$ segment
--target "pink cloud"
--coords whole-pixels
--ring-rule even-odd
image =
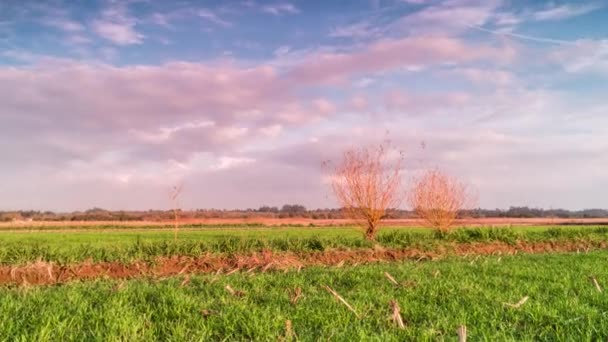
[[[485,84],[494,84],[498,86],[507,86],[513,84],[515,81],[515,77],[512,73],[502,70],[484,69],[476,68],[470,67],[472,68],[464,68],[452,70],[450,73],[456,75],[461,76],[469,80],[474,83]]]
[[[418,37],[393,40],[383,40],[370,45],[362,50],[349,53],[327,53],[308,56],[301,64],[296,66],[290,73],[290,77],[297,82],[310,83],[339,82],[355,75],[379,72],[412,66],[429,65],[445,63],[463,63],[481,60],[490,60],[503,61],[512,59],[515,55],[515,51],[507,47],[493,47],[482,45],[469,45],[458,39],[433,36],[427,37]]]
[[[369,108],[369,104],[367,98],[362,95],[353,95],[348,102],[347,108],[353,110],[357,111],[361,111],[365,110]]]
[[[423,112],[434,111],[438,109],[446,109],[452,107],[461,107],[471,103],[473,99],[471,95],[467,93],[457,92],[452,92],[432,94],[411,93],[399,90],[394,90],[385,94],[384,99],[385,106],[389,111],[410,112]]]

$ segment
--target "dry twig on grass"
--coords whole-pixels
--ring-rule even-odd
[[[287,341],[291,341],[295,338],[297,338],[297,335],[296,335],[294,330],[293,329],[291,320],[286,320],[285,325],[285,340]]]
[[[227,276],[235,273],[239,271],[239,268],[238,267],[234,269],[233,270],[226,273],[225,275]]]
[[[267,264],[261,271],[263,273],[267,271],[273,264],[273,262],[271,262]]]
[[[467,329],[465,325],[460,325],[457,331],[458,335],[458,341],[461,342],[466,342],[467,338]]]
[[[601,293],[602,291],[602,290],[596,278],[594,277],[590,277],[591,280],[597,290],[597,291]]]
[[[202,316],[205,317],[209,317],[209,316],[217,314],[217,312],[213,310],[203,309],[201,311]]]
[[[528,296],[525,296],[518,302],[516,304],[504,303],[504,305],[514,308],[518,308],[524,304],[529,298]]]
[[[352,312],[354,313],[357,318],[361,318],[360,316],[354,308],[336,292],[328,286],[324,285],[323,287],[329,292],[337,299],[343,304]]]
[[[245,295],[246,294],[242,291],[238,290],[234,290],[230,285],[226,285],[225,288],[230,294],[237,297],[241,297]]]
[[[296,287],[293,291],[289,291],[290,297],[290,303],[295,306],[302,295],[302,290],[300,287]]]
[[[180,275],[186,272],[186,271],[191,265],[191,263],[189,263],[178,272],[178,275]]]
[[[184,280],[181,282],[180,287],[183,287],[190,283],[190,274],[189,276],[188,274],[184,276]]]
[[[122,281],[118,283],[114,286],[113,285],[112,292],[117,292],[121,290],[124,286],[124,282]]]
[[[396,300],[391,300],[390,303],[392,313],[391,318],[394,324],[396,324],[400,329],[404,329],[405,325],[402,319],[400,312],[400,308]]]
[[[399,284],[388,272],[384,272],[385,277],[392,283],[393,283],[393,284],[398,286]]]

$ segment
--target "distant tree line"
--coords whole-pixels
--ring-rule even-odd
[[[0,221],[6,222],[11,221],[163,221],[172,219],[173,212],[169,210],[123,211],[112,211],[99,208],[92,208],[88,210],[65,213],[58,213],[50,211],[35,211],[31,210],[15,211],[0,211]],[[271,206],[263,206],[257,209],[232,210],[218,209],[203,209],[180,211],[180,218],[185,219],[228,218],[238,219],[243,218],[298,218],[321,219],[340,219],[345,218],[343,210],[339,208],[309,209],[302,205],[296,204],[286,204],[281,207]],[[511,207],[507,209],[476,209],[459,212],[459,217],[480,218],[608,218],[608,209],[588,209],[575,211],[562,209],[548,209],[524,207]],[[385,218],[390,219],[403,219],[416,217],[412,211],[397,209],[390,209],[386,211]]]

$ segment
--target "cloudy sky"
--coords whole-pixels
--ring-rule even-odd
[[[387,130],[394,145],[406,152],[408,170],[439,166],[476,187],[481,207],[491,208],[515,205],[576,209],[608,206],[608,4],[604,0],[574,1],[474,0],[212,1],[67,1],[2,0],[0,4],[0,210],[17,209],[79,210],[96,206],[111,209],[167,208],[170,185],[183,182],[183,208],[241,208],[300,203],[312,208],[335,206],[322,176],[321,161],[338,158],[344,148],[382,141]]]

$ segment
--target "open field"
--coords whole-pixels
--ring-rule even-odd
[[[457,340],[457,327],[466,325],[471,340],[597,340],[608,336],[608,299],[601,290],[608,282],[608,225],[465,227],[443,235],[421,227],[385,227],[374,243],[363,239],[361,230],[351,226],[327,227],[222,225],[182,228],[175,242],[172,230],[158,227],[95,227],[49,230],[28,229],[2,230],[0,237],[0,339],[43,340],[377,340]],[[398,303],[405,326],[402,330],[390,320],[392,299]],[[336,291],[357,313],[352,312],[324,286]],[[526,297],[527,301],[518,307],[509,307]],[[398,284],[391,283],[385,272],[391,275]]]
[[[338,249],[370,249],[375,245],[363,239],[361,231],[353,227],[325,227],[313,228],[291,227],[261,228],[225,228],[187,229],[180,231],[178,241],[173,241],[173,232],[169,230],[118,230],[107,229],[75,231],[40,231],[0,232],[0,264],[19,264],[40,260],[65,264],[88,260],[105,262],[112,261],[129,262],[141,260],[150,261],[157,257],[180,256],[196,257],[208,253],[238,254],[265,251],[305,253]],[[445,249],[455,244],[499,242],[514,245],[519,242],[584,241],[592,243],[608,240],[608,226],[566,226],[557,228],[548,226],[516,226],[518,227],[486,228],[475,227],[459,229],[446,236],[436,236],[431,230],[423,228],[386,228],[380,233],[377,243],[384,248],[432,250]]]
[[[350,226],[354,222],[344,219],[319,219],[297,218],[257,218],[253,217],[238,219],[219,218],[199,219],[180,219],[180,225],[187,227],[194,227],[201,228],[245,226],[255,227],[266,226]],[[99,229],[100,227],[117,229],[138,227],[143,229],[156,228],[173,228],[173,221],[14,221],[12,222],[0,222],[0,230],[25,229],[29,230],[44,229],[63,230],[72,229],[83,229],[88,228]],[[558,218],[471,218],[457,220],[454,226],[477,226],[540,225],[608,225],[608,219],[600,218],[566,219]],[[421,219],[388,219],[383,221],[383,225],[395,227],[419,227],[423,225]]]
[[[470,340],[568,340],[587,341],[605,339],[608,335],[608,296],[597,290],[589,276],[594,276],[600,286],[608,284],[607,251],[589,253],[448,258],[438,261],[388,263],[357,266],[303,268],[300,272],[235,273],[230,275],[181,276],[165,279],[142,279],[126,281],[106,281],[73,282],[66,285],[46,287],[5,287],[0,290],[0,319],[3,327],[0,333],[3,339],[34,340],[120,340],[138,341],[161,340],[290,340],[289,336],[305,341],[322,340],[373,340],[392,341],[415,340],[457,340],[456,328],[466,325]],[[405,328],[401,330],[391,322],[390,300],[399,303]],[[331,295],[324,286],[329,286],[352,306],[359,318]],[[393,276],[400,285],[394,285],[385,277],[384,271]],[[290,303],[299,287],[301,295],[294,305]],[[515,304],[526,297],[527,301],[518,307],[511,307],[505,303]],[[286,327],[286,320],[291,321],[291,336]]]

